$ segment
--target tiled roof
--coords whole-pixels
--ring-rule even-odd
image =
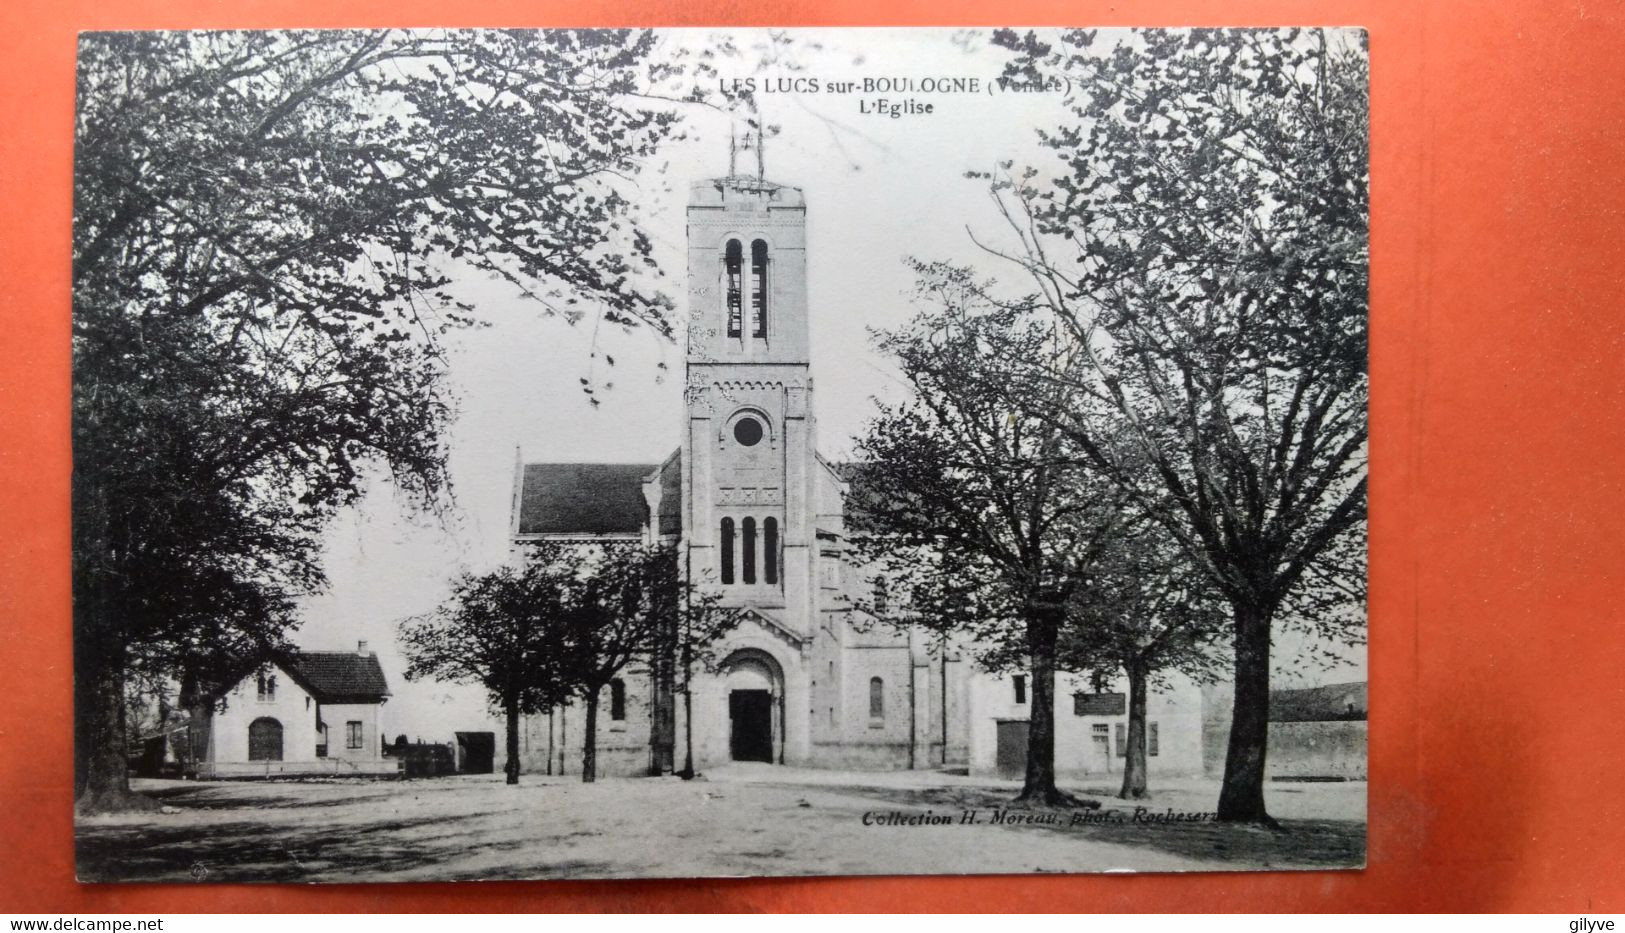
[[[662,467],[661,532],[672,533],[679,531],[680,509],[678,473],[675,456],[664,464],[531,463],[522,468],[517,534],[641,535],[648,520],[648,508],[643,492],[644,479]]]
[[[285,660],[290,672],[317,701],[325,704],[377,702],[391,694],[376,654],[363,655],[353,652],[299,652],[287,655]]]
[[[1270,720],[1274,722],[1293,722],[1351,720],[1365,720],[1367,716],[1367,685],[1364,681],[1326,685],[1312,688],[1272,690],[1270,694]]]

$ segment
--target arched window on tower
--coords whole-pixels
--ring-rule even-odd
[[[763,535],[764,539],[763,560],[764,579],[767,584],[778,584],[778,524],[775,518],[769,517],[763,520]]]
[[[742,579],[745,584],[754,584],[756,580],[756,546],[757,530],[755,518],[743,518],[742,529],[743,534]]]
[[[751,272],[752,294],[752,330],[754,338],[767,338],[768,298],[768,248],[765,241],[758,239],[752,243]]]
[[[610,719],[615,722],[623,722],[626,718],[626,696],[624,680],[615,677],[610,683],[611,690],[610,703]]]
[[[728,240],[725,249],[725,284],[727,299],[726,308],[728,337],[740,337],[742,332],[742,258],[742,246],[739,240]]]
[[[872,720],[884,719],[884,687],[882,677],[871,677],[869,684],[869,715]]]
[[[720,565],[721,583],[731,585],[734,581],[734,546],[735,526],[732,518],[723,518],[721,522],[720,537]]]

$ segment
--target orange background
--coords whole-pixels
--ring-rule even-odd
[[[576,909],[1475,910],[1625,911],[1625,640],[1620,609],[1625,530],[1625,11],[1621,3],[1466,0],[1086,2],[955,0],[688,0],[663,6],[618,0],[10,0],[0,17],[0,575],[0,911],[468,911]],[[69,579],[69,281],[75,32],[79,29],[402,25],[1014,25],[1361,24],[1371,31],[1372,121],[1370,858],[1366,872],[1119,877],[1077,876],[339,886],[80,886],[73,880]]]

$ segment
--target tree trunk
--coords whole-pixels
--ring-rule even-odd
[[[684,765],[678,775],[685,780],[691,780],[695,777],[693,738],[692,670],[693,662],[691,636],[685,623],[682,639],[682,669],[683,683],[682,690],[684,714]]]
[[[1118,796],[1123,799],[1140,799],[1147,796],[1147,688],[1148,674],[1145,664],[1137,659],[1125,664],[1129,687],[1126,755],[1122,787]]]
[[[1044,806],[1073,806],[1085,803],[1059,790],[1055,782],[1054,755],[1054,689],[1056,648],[1064,607],[1059,601],[1029,605],[1026,637],[1032,677],[1026,768],[1023,787],[1016,801]]]
[[[120,633],[106,633],[97,622],[101,620],[80,618],[76,627],[75,676],[76,776],[76,810],[85,813],[156,809],[155,801],[131,791],[127,768],[127,752],[125,683],[128,653]],[[99,613],[102,607],[81,604],[79,612]]]
[[[520,716],[518,700],[514,696],[504,699],[504,707],[506,722],[506,761],[505,766],[506,784],[517,785],[519,781],[520,766],[519,753],[519,728]]]
[[[596,728],[600,690],[595,688],[586,696],[586,713],[582,777],[583,782],[594,782],[596,778]]]
[[[685,675],[685,682],[683,690],[684,714],[684,765],[682,771],[678,774],[685,780],[691,779],[695,776],[693,748],[693,733],[692,692]]]
[[[1235,655],[1233,717],[1217,814],[1220,821],[1258,823],[1272,827],[1277,825],[1266,811],[1264,789],[1269,713],[1271,613],[1256,606],[1237,606],[1234,613]]]

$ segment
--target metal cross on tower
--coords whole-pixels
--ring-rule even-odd
[[[765,177],[764,150],[764,135],[760,119],[751,119],[747,121],[746,131],[742,142],[736,125],[730,125],[729,177],[738,177],[737,159],[740,149],[754,150],[756,158],[756,179],[761,182]],[[749,135],[754,131],[754,139]]]

